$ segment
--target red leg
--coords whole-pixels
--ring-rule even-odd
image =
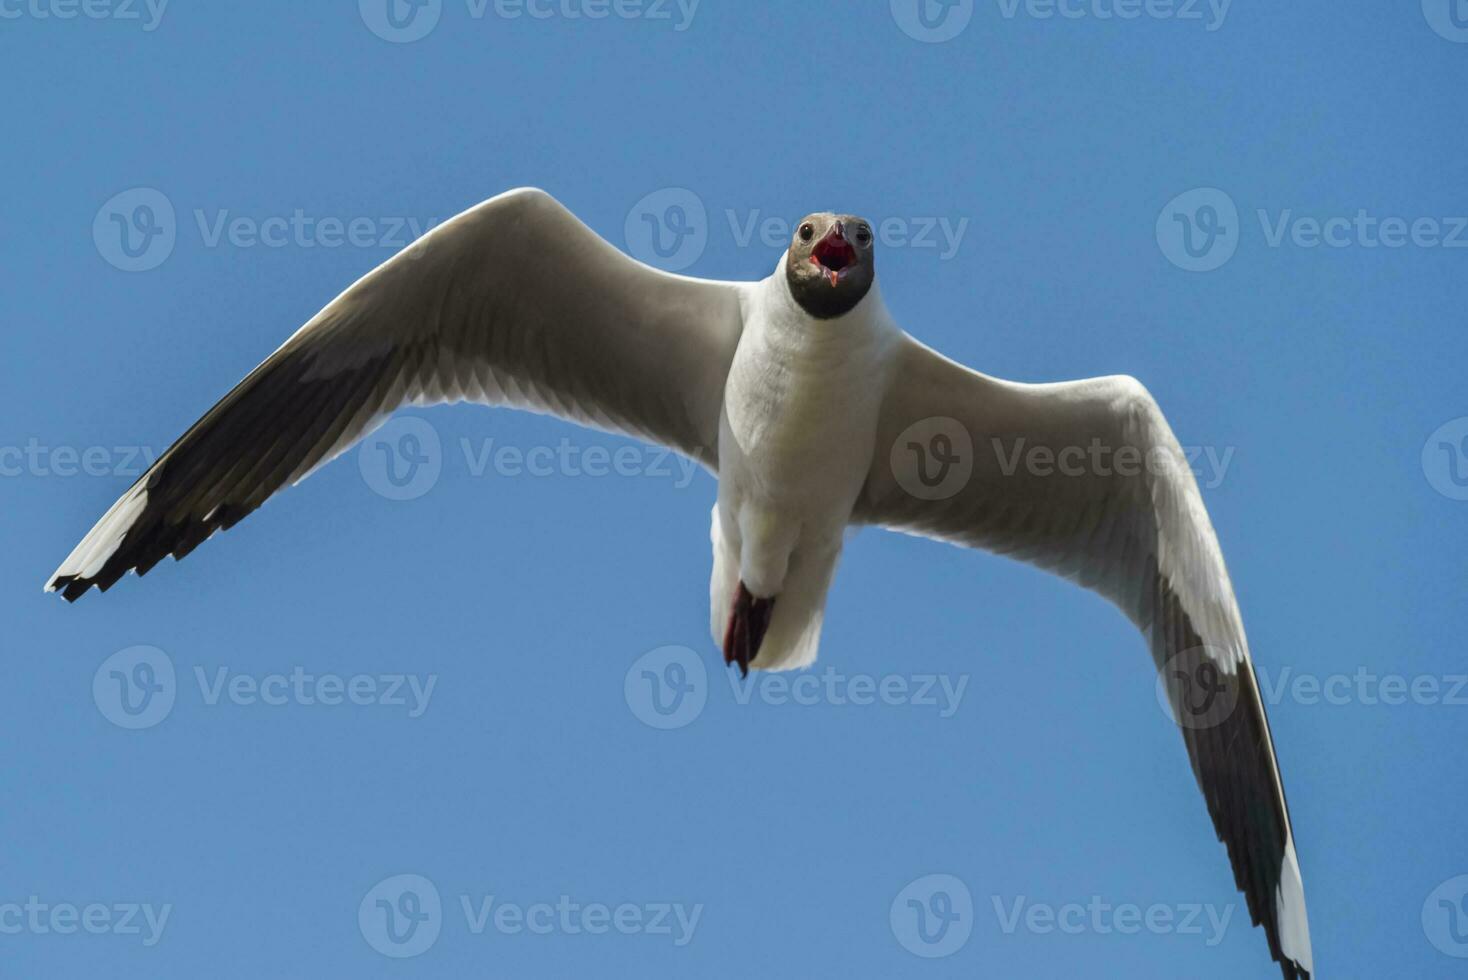
[[[737,588],[723,645],[726,664],[738,663],[742,676],[747,676],[750,664],[757,656],[771,620],[775,598],[758,599],[754,597],[741,581]]]

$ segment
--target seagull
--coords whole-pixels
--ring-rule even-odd
[[[178,559],[361,440],[401,407],[466,401],[523,409],[662,444],[706,466],[719,480],[712,516],[711,631],[727,662],[742,671],[805,668],[816,659],[826,599],[848,527],[873,525],[1011,556],[1070,579],[1114,602],[1143,633],[1236,883],[1286,980],[1311,977],[1313,969],[1304,893],[1282,781],[1239,610],[1210,519],[1174,434],[1145,386],[1127,375],[1048,384],[1021,384],[977,373],[925,347],[898,326],[880,296],[872,224],[856,215],[821,212],[803,218],[771,275],[758,282],[713,281],[665,273],[624,256],[544,191],[526,188],[503,193],[453,218],[360,279],[312,318],[180,437],[92,528],[44,586],[73,602],[94,586],[105,592],[130,570],[144,575],[168,554]]]

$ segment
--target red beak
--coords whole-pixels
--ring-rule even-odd
[[[837,285],[843,271],[855,264],[857,260],[857,250],[845,237],[843,223],[837,222],[830,231],[813,247],[810,261],[821,267],[833,287]]]

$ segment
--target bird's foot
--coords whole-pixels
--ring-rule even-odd
[[[741,581],[738,586],[723,644],[725,664],[738,664],[742,676],[747,677],[750,665],[757,655],[770,624],[775,598],[756,599]]]

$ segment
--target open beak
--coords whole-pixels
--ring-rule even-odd
[[[819,266],[833,288],[838,284],[840,280],[857,263],[857,250],[846,238],[843,223],[837,222],[830,231],[813,248],[810,261]]]

